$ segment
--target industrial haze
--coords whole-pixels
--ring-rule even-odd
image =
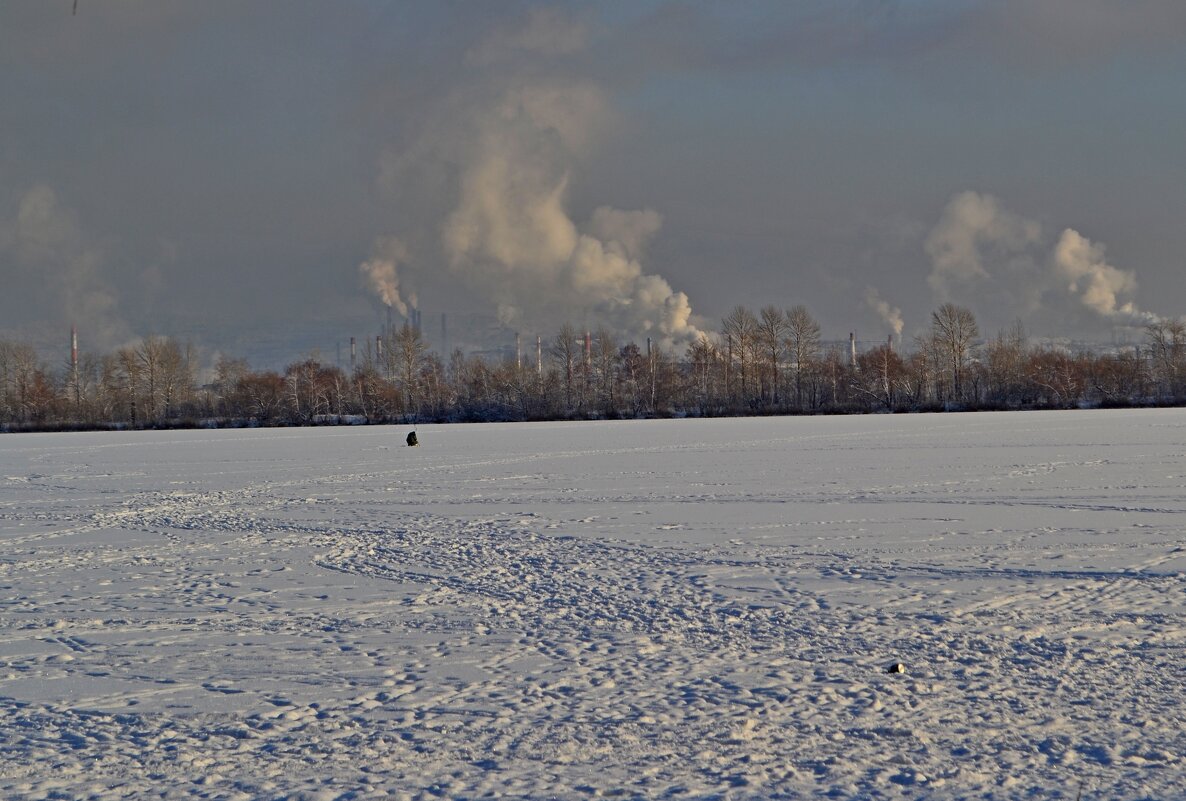
[[[1166,0],[1117,5],[1104,2],[740,3],[341,3],[126,3],[10,2],[0,14],[0,243],[0,335],[59,353],[73,324],[85,350],[106,351],[154,334],[193,339],[208,363],[226,351],[268,368],[317,350],[328,360],[352,337],[374,336],[387,314],[419,310],[431,340],[443,312],[481,348],[552,333],[564,322],[676,348],[713,331],[732,307],[806,304],[823,324],[825,339],[907,337],[928,327],[930,310],[948,300],[971,308],[988,334],[1019,320],[1036,336],[1111,340],[1186,309],[1182,272],[1186,105],[1175,100],[1186,77],[1186,6]]]

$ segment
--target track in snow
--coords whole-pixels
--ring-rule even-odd
[[[409,452],[379,445],[397,430],[38,436],[0,439],[0,544],[0,709],[0,793],[6,797],[325,798],[412,797],[967,798],[1116,798],[1165,797],[1181,785],[1185,587],[1180,462],[1186,413],[969,416],[959,434],[926,430],[924,417],[421,429],[426,447]],[[907,664],[905,676],[884,673],[893,660]]]

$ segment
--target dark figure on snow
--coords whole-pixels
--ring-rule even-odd
[[[415,431],[411,431],[408,435],[406,439],[407,444],[409,447],[418,446],[419,442]]]

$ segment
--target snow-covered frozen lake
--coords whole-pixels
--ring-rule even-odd
[[[0,436],[0,798],[704,798],[1165,799],[1186,793],[1186,409],[538,424],[422,426],[419,449],[405,448],[400,427],[22,435]]]

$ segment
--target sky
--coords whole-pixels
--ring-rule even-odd
[[[484,338],[552,336],[564,322],[681,350],[737,306],[807,306],[829,337],[911,341],[944,301],[970,308],[988,337],[1020,321],[1032,335],[1106,342],[1138,340],[1145,324],[1186,314],[1186,149],[1186,4],[1171,0],[740,2],[374,2],[89,0],[3,1],[0,19],[0,337],[58,348],[76,324],[84,348],[102,352],[154,333],[192,340],[208,360],[223,352],[264,366],[374,336],[390,309],[395,322],[416,307],[433,347],[478,346]]]

